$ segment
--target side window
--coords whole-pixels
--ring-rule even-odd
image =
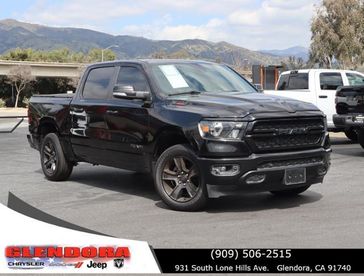
[[[320,73],[320,86],[321,90],[336,90],[339,86],[343,86],[343,82],[342,78],[341,73]]]
[[[277,90],[301,90],[308,89],[308,73],[296,73],[292,74],[289,74],[281,75],[277,86]]]
[[[286,89],[290,90],[293,90],[308,89],[308,73],[298,73],[296,74],[291,74],[289,75],[288,88]]]
[[[88,75],[83,89],[83,97],[89,99],[105,99],[108,97],[109,87],[114,74],[115,67],[104,67],[100,68],[96,68],[91,70]]]
[[[284,74],[282,74],[279,79],[279,81],[277,85],[277,90],[286,90],[288,85],[288,79],[289,75],[287,74],[282,75]]]
[[[354,73],[346,73],[346,75],[348,79],[349,85],[364,85],[364,77],[358,74]]]
[[[133,87],[135,91],[149,91],[149,86],[147,80],[141,70],[135,67],[128,67],[124,66],[126,67],[120,67],[119,76],[118,74],[117,83],[118,85],[127,86],[131,86]]]

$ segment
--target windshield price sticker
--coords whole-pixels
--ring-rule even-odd
[[[189,86],[181,74],[178,70],[174,65],[160,65],[159,67],[171,85],[174,89],[181,88],[185,88],[189,87]]]

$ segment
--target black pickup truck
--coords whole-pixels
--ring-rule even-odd
[[[290,99],[261,94],[246,80],[228,66],[202,61],[158,60],[135,60],[94,64],[87,68],[74,95],[38,95],[31,98],[29,108],[29,143],[40,152],[41,165],[46,178],[55,181],[67,180],[77,162],[86,162],[153,174],[156,189],[165,203],[175,210],[195,210],[203,207],[209,198],[241,189],[247,191],[269,191],[281,195],[293,195],[303,192],[312,184],[321,183],[330,165],[330,143],[324,115],[313,105]]]
[[[357,85],[355,86],[347,86],[339,87],[337,91],[335,100],[336,104],[336,115],[334,115],[333,120],[336,127],[339,127],[352,130],[357,134],[357,140],[364,149],[364,85]]]

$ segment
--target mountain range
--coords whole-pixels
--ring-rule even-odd
[[[160,53],[171,55],[181,54],[193,58],[210,60],[214,61],[217,60],[237,66],[245,66],[253,64],[261,64],[266,65],[275,64],[279,64],[285,59],[286,55],[281,55],[280,52],[272,51],[254,51],[225,42],[214,42],[198,39],[189,39],[176,41],[166,40],[153,40],[141,37],[122,35],[113,35],[87,29],[75,28],[66,28],[50,27],[41,25],[22,22],[12,19],[0,20],[0,54],[14,48],[31,48],[39,50],[48,50],[66,47],[74,51],[79,51],[86,52],[92,48],[105,48],[111,45],[118,45],[118,47],[112,49],[116,54],[118,59],[137,58],[149,58],[154,57]]]
[[[302,58],[305,61],[307,61],[309,57],[309,49],[301,46],[295,46],[286,49],[278,50],[260,50],[261,53],[268,54],[280,57],[285,57],[294,56],[298,58]]]

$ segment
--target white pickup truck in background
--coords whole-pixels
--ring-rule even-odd
[[[317,106],[320,110],[324,112],[327,117],[328,128],[332,131],[344,131],[347,137],[352,140],[357,140],[357,136],[355,131],[351,129],[336,129],[333,120],[333,115],[336,114],[335,105],[335,98],[336,90],[339,86],[356,85],[364,85],[364,74],[355,71],[345,70],[321,69],[300,69],[302,70],[286,71],[281,73],[275,90],[264,90],[264,94],[277,95],[287,97],[311,103]]]

